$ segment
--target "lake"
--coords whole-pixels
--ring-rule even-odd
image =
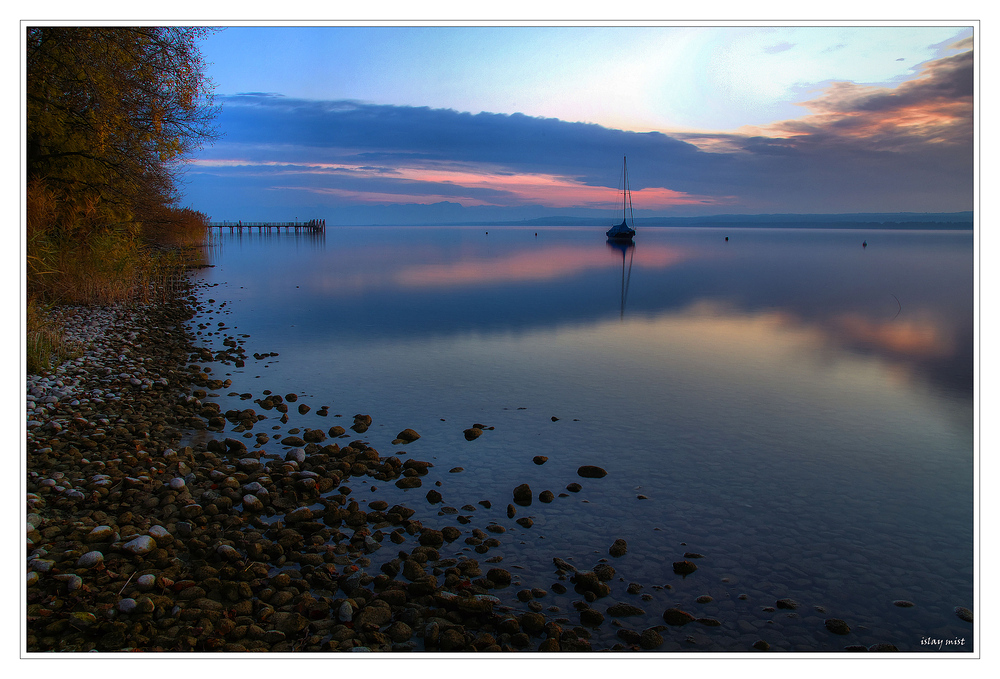
[[[353,499],[405,503],[428,526],[456,525],[465,534],[494,522],[507,528],[489,554],[478,554],[460,539],[439,549],[443,556],[495,557],[515,576],[515,585],[495,592],[507,605],[526,611],[516,591],[539,586],[546,615],[579,624],[574,588],[559,595],[554,556],[587,570],[603,559],[615,569],[610,595],[592,605],[631,602],[646,613],[620,618],[625,627],[639,631],[661,623],[664,609],[675,607],[722,625],[691,624],[666,630],[663,651],[747,652],[761,638],[774,650],[832,652],[852,645],[893,644],[902,652],[972,652],[973,625],[958,618],[954,607],[974,608],[974,241],[972,232],[729,228],[644,228],[631,249],[608,246],[601,227],[328,227],[325,233],[216,233],[208,252],[212,267],[196,273],[205,312],[190,323],[203,345],[219,350],[226,336],[240,339],[248,354],[278,353],[235,365],[215,365],[213,374],[234,384],[215,400],[225,409],[248,407],[236,394],[295,393],[313,409],[280,425],[273,414],[254,429],[277,435],[299,427],[351,426],[355,413],[370,414],[374,424],[361,438],[382,453],[434,462],[423,488],[402,490],[388,483],[375,492],[353,479]],[[514,487],[528,483],[536,499],[506,517]],[[592,635],[595,648],[620,642],[610,616]],[[372,574],[400,548],[387,543],[370,557]],[[580,465],[599,465],[608,475],[596,479],[577,476]],[[833,634],[823,624],[829,617],[846,621],[850,634]],[[422,437],[406,446],[392,442],[407,427]],[[686,556],[698,569],[685,577],[672,570]],[[627,541],[627,554],[612,558],[608,550],[617,538]],[[462,432],[476,423],[488,428],[470,442]],[[438,505],[424,499],[429,487],[444,496]],[[549,504],[536,498],[545,489],[557,495]],[[794,609],[776,607],[786,597],[798,603]],[[321,405],[329,405],[329,418],[315,416]],[[284,454],[274,439],[263,448]]]

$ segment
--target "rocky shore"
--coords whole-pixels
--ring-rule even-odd
[[[619,592],[613,562],[629,553],[625,540],[608,541],[607,553],[587,569],[553,556],[549,573],[523,575],[488,552],[502,544],[504,526],[493,520],[483,529],[467,525],[491,506],[441,507],[442,524],[423,525],[412,508],[380,498],[379,488],[410,489],[405,496],[436,507],[442,501],[432,462],[380,453],[363,438],[373,419],[358,413],[350,427],[292,428],[276,434],[296,411],[302,416],[311,409],[294,394],[231,394],[254,406],[224,411],[213,399],[232,385],[211,372],[223,365],[242,366],[247,360],[243,336],[224,334],[224,323],[209,325],[207,315],[189,332],[187,322],[204,311],[186,282],[171,302],[141,308],[63,309],[63,323],[79,354],[46,376],[29,376],[27,387],[27,651],[318,652],[679,650],[685,626],[709,632],[724,629],[724,621],[672,605],[662,611],[662,624],[650,625],[644,609],[656,605],[644,585],[632,582]],[[513,489],[506,517],[526,529],[532,519],[517,516],[518,506],[556,499],[550,490],[537,494],[526,483]],[[741,620],[732,626],[738,650],[757,652],[771,649],[757,629]],[[695,574],[705,556],[684,551],[672,565],[678,580]],[[847,641],[852,628],[843,620],[826,618],[825,633]],[[797,616],[793,599],[780,599],[761,610]],[[892,644],[859,645],[847,643],[846,651],[893,651]],[[405,428],[392,443],[400,447],[421,437],[419,432]],[[604,469],[589,465],[579,469],[580,480],[603,478]],[[479,422],[463,432],[470,442],[491,428]],[[570,591],[576,594],[570,609],[550,604]],[[971,623],[973,613],[965,608],[955,614]],[[713,597],[705,595],[690,603],[709,605]],[[628,620],[648,620],[633,630]],[[322,406],[309,417],[328,415]],[[360,486],[371,492],[359,502]]]
[[[414,651],[591,650],[586,627],[564,628],[534,610],[514,614],[489,591],[511,585],[512,575],[502,567],[485,568],[474,559],[442,558],[437,549],[459,537],[457,529],[424,527],[406,506],[369,499],[366,512],[350,497],[352,477],[366,477],[403,488],[418,488],[431,463],[381,455],[363,441],[326,443],[328,437],[350,438],[340,426],[283,438],[283,454],[271,454],[238,438],[205,436],[195,445],[181,445],[200,430],[246,432],[266,416],[249,409],[225,412],[208,400],[209,391],[229,388],[228,381],[215,379],[194,361],[243,361],[242,348],[233,340],[219,353],[196,347],[184,323],[193,317],[195,297],[183,294],[168,304],[138,308],[62,309],[68,339],[80,352],[46,376],[29,376],[27,387],[27,651]],[[387,544],[407,546],[373,572],[369,556]],[[284,415],[294,396],[267,395],[256,404]],[[484,554],[497,540],[476,529],[466,542]],[[351,429],[364,434],[372,419],[358,415]],[[413,429],[402,431],[400,443],[420,437]]]

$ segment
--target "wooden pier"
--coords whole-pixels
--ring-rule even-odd
[[[209,228],[228,229],[232,232],[246,229],[250,230],[255,229],[262,231],[281,230],[303,230],[317,232],[321,232],[325,231],[325,219],[312,219],[304,222],[294,221],[287,222],[231,221],[213,222],[209,223]]]

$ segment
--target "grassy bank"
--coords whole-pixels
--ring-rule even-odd
[[[177,272],[184,267],[199,263],[206,238],[208,217],[192,210],[163,207],[149,211],[143,221],[127,218],[118,221],[98,205],[77,204],[63,192],[57,192],[40,181],[32,181],[27,190],[26,329],[27,370],[30,374],[46,370],[52,362],[68,356],[68,348],[61,344],[61,329],[52,317],[53,308],[64,305],[101,306],[119,304],[127,305],[156,302],[169,292]]]

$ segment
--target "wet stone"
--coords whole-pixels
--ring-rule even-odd
[[[589,627],[599,627],[604,621],[604,615],[593,609],[587,608],[580,611],[580,620],[582,626]]]
[[[694,616],[687,612],[676,608],[669,608],[663,614],[663,619],[668,625],[679,626],[685,625],[695,620]]]
[[[955,613],[961,620],[972,623],[974,620],[973,612],[968,608],[959,606],[954,609]]]
[[[640,647],[646,650],[652,650],[658,648],[664,644],[664,638],[655,628],[648,628],[641,633],[639,641]]]
[[[697,566],[693,563],[684,559],[683,561],[673,562],[673,569],[674,573],[684,576],[691,574],[697,570]]]
[[[608,474],[603,468],[592,465],[585,465],[578,468],[578,475],[585,478],[602,478]]]
[[[850,633],[850,628],[846,622],[840,619],[831,618],[824,621],[826,629],[832,633],[840,635],[846,635]]]
[[[641,615],[645,615],[645,610],[631,604],[619,602],[608,607],[607,611],[608,615],[615,617],[620,617]]]
[[[407,428],[397,434],[396,439],[397,439],[404,443],[408,443],[416,440],[420,438],[420,434],[418,434],[414,429]]]

